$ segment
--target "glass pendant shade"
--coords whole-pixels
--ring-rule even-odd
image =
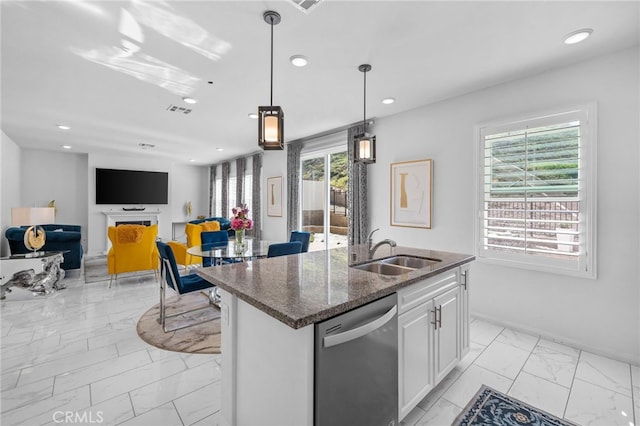
[[[261,106],[258,108],[259,134],[259,146],[266,150],[283,150],[284,148],[283,132],[284,122],[284,114],[282,108],[278,106]]]
[[[353,161],[356,162],[360,162],[368,164],[375,163],[376,159],[376,135],[371,135],[366,134],[355,137],[353,150],[354,154]]]

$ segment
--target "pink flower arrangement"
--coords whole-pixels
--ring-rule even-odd
[[[249,210],[245,204],[240,206],[232,209],[233,216],[231,219],[231,225],[230,225],[233,230],[248,230],[252,229],[253,225],[253,221],[247,217]]]

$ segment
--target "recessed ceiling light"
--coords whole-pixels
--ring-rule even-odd
[[[391,104],[395,102],[395,98],[391,97],[387,98],[384,98],[382,101],[383,104]]]
[[[592,33],[594,29],[588,28],[578,30],[574,31],[565,36],[564,43],[569,45],[578,43],[588,38]]]
[[[299,67],[303,67],[307,65],[308,63],[308,59],[303,55],[294,55],[290,57],[290,61],[294,66]]]
[[[62,145],[61,147],[64,149],[70,149],[73,147],[69,145]]]
[[[62,130],[70,130],[71,128],[71,127],[66,125],[58,124],[57,127]]]
[[[193,98],[187,97],[183,97],[182,100],[186,103],[190,104],[194,104],[197,103],[197,100]]]
[[[216,148],[216,151],[220,152],[224,151],[224,148],[218,147],[220,148]]]
[[[189,159],[189,162],[194,162],[197,160],[193,159]]]
[[[250,113],[249,112],[248,117],[252,119],[256,119],[258,118],[258,114],[256,113]]]

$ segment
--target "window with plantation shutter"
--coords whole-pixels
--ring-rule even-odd
[[[595,210],[595,105],[588,105],[563,112],[545,114],[532,118],[503,123],[482,125],[477,127],[478,151],[477,258],[523,267],[590,277],[595,277],[595,246],[594,242]]]

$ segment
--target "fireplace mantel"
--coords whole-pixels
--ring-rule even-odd
[[[107,218],[105,231],[105,235],[108,235],[108,226],[116,226],[117,223],[127,221],[127,222],[138,221],[148,221],[151,225],[155,224],[159,224],[159,218],[162,212],[161,210],[150,210],[128,211],[117,211],[111,210],[102,212]],[[107,237],[106,244],[107,253],[111,246],[111,244]]]

